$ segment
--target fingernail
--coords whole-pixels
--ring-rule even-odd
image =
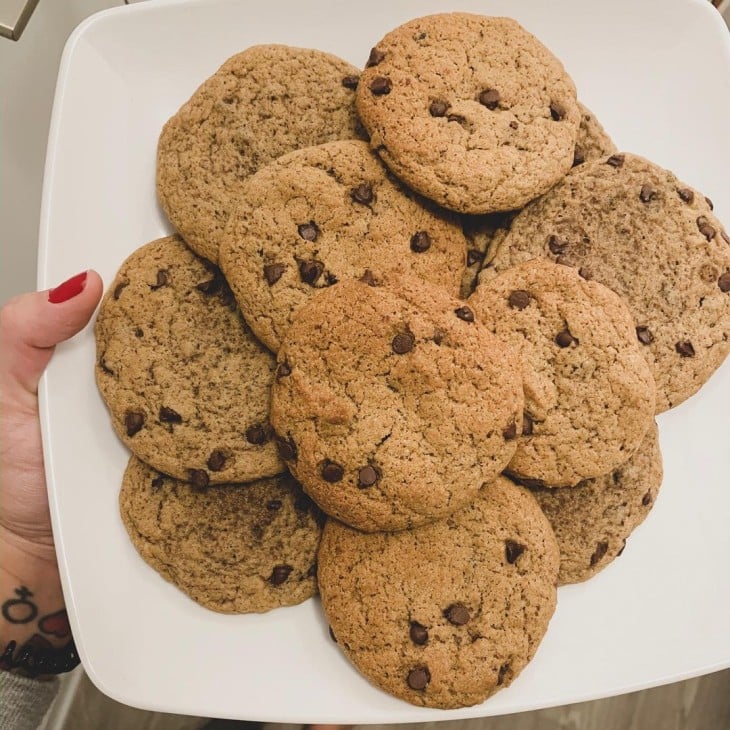
[[[67,301],[81,293],[84,287],[87,276],[87,272],[85,271],[74,276],[64,282],[58,286],[50,290],[48,296],[48,301],[52,303],[61,303]]]

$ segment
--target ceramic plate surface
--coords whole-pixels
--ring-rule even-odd
[[[656,508],[630,539],[624,555],[587,584],[560,588],[557,610],[537,655],[514,684],[480,706],[447,712],[413,707],[378,690],[361,677],[331,640],[317,601],[260,615],[224,616],[203,609],[157,575],[136,553],[118,516],[117,497],[128,454],[116,438],[94,382],[95,345],[91,327],[59,349],[41,387],[42,417],[51,506],[69,615],[83,664],[100,690],[124,703],[154,710],[261,721],[368,723],[435,721],[516,712],[622,693],[713,671],[730,666],[730,582],[728,576],[730,505],[729,361],[697,396],[659,419],[666,477]],[[86,268],[96,268],[108,283],[126,256],[139,246],[171,231],[155,200],[154,173],[156,142],[163,123],[227,57],[253,44],[273,42],[329,50],[361,67],[370,49],[388,30],[413,17],[452,9],[515,17],[560,57],[575,80],[582,100],[592,108],[621,149],[645,155],[713,198],[718,217],[730,227],[730,134],[730,36],[719,15],[703,0],[613,0],[601,3],[578,0],[396,0],[353,3],[334,0],[198,1],[163,0],[110,9],[85,21],[69,39],[61,65],[49,140],[40,235],[39,286],[45,289]]]

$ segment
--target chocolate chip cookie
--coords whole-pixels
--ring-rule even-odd
[[[159,141],[157,157],[157,190],[160,203],[174,226],[197,253],[215,263],[218,259],[219,240],[233,206],[240,198],[242,182],[256,170],[282,155],[301,147],[360,136],[354,102],[359,70],[342,60],[322,51],[275,45],[263,45],[250,48],[228,59],[215,74],[205,81],[164,127]]]
[[[357,90],[357,110],[371,137],[371,144],[392,171],[415,190],[450,209],[465,213],[482,213],[518,209],[553,186],[572,166],[580,116],[574,84],[558,59],[514,20],[461,13],[433,15],[413,20],[388,33],[372,50]]]
[[[389,289],[354,280],[342,282],[321,292],[300,309],[279,351],[277,375],[272,391],[271,417],[282,457],[305,489],[327,513],[363,531],[404,529],[446,516],[474,498],[481,486],[495,477],[510,462],[522,424],[523,397],[519,368],[514,354],[477,321],[471,308],[440,289],[417,280],[402,278]]]
[[[605,476],[583,481],[578,486],[554,489],[538,488],[531,490],[552,525],[558,542],[561,557],[559,583],[564,584],[584,581],[599,572],[623,552],[627,539],[633,531],[647,516],[656,500],[663,477],[662,459],[659,447],[657,426],[653,424],[640,447],[627,462]]]
[[[416,529],[394,533],[365,534],[331,520],[326,524],[319,554],[319,583],[323,609],[339,647],[370,681],[393,695],[416,705],[451,709],[476,704],[512,682],[535,653],[555,608],[559,555],[552,529],[529,492],[500,477],[483,488],[473,503],[445,519]]]
[[[125,261],[103,299],[96,323],[97,359],[95,372],[98,387],[109,409],[115,431],[133,453],[156,469],[204,488],[210,483],[240,482],[277,474],[285,470],[276,450],[268,420],[269,399],[276,361],[268,351],[257,341],[243,321],[232,294],[219,270],[191,252],[177,236],[156,240],[138,249]]]
[[[635,319],[635,337],[652,368],[657,385],[657,413],[672,408],[696,392],[730,353],[730,235],[713,214],[711,201],[682,182],[671,173],[638,156],[621,153],[577,167],[549,193],[528,206],[513,222],[509,232],[491,263],[483,269],[479,279],[487,281],[512,266],[538,256],[576,267],[624,297]]]
[[[132,456],[125,472],[119,500],[121,516],[133,544],[144,560],[159,573],[203,606],[224,613],[264,612],[277,607],[298,604],[316,594],[316,555],[324,522],[323,515],[288,474],[243,485],[227,484],[200,493],[186,483],[164,476]]]
[[[493,280],[481,282],[467,304],[496,336],[520,354],[526,409],[515,455],[509,465],[509,471],[528,485],[572,486],[585,479],[601,476],[621,465],[638,449],[654,418],[655,387],[651,372],[636,340],[633,319],[623,300],[605,286],[582,278],[576,269],[537,259],[507,270]]]
[[[466,256],[466,241],[457,219],[414,196],[393,179],[364,141],[339,141],[290,153],[255,174],[243,188],[240,206],[232,216],[221,244],[221,266],[253,331],[270,349],[277,351],[297,309],[315,293],[346,278],[359,278],[367,269],[378,280],[393,274],[411,273],[440,286],[457,296]]]

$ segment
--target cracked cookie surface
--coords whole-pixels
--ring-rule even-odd
[[[320,547],[318,576],[323,608],[339,647],[367,678],[384,690],[415,705],[450,708],[474,705],[511,683],[535,653],[554,610],[559,556],[556,541],[548,522],[530,493],[501,477],[484,487],[472,503],[445,519],[415,529],[393,533],[364,534],[334,521],[327,522]]]
[[[616,294],[603,285],[583,279],[575,269],[536,259],[507,270],[491,281],[481,282],[467,302],[490,330],[519,354],[524,383],[525,403],[524,421],[509,471],[529,484],[537,481],[551,487],[574,485],[584,479],[604,475],[627,460],[636,451],[653,421],[656,388],[649,367],[636,341],[634,325],[629,309]]]
[[[533,202],[516,218],[493,260],[480,272],[480,281],[486,282],[515,265],[538,256],[580,268],[625,299],[636,322],[635,336],[650,365],[657,385],[657,413],[670,409],[695,393],[722,363],[730,351],[730,235],[712,213],[712,205],[704,196],[678,180],[675,175],[634,154],[623,153],[579,166],[543,197]]]
[[[240,196],[241,183],[263,165],[293,150],[334,140],[360,137],[354,99],[359,70],[345,61],[322,51],[277,45],[262,45],[252,47],[228,59],[192,96],[166,124],[159,140],[157,156],[157,191],[160,202],[173,225],[196,252],[213,262],[217,263],[219,241],[232,208]]]
[[[517,209],[553,186],[572,166],[580,114],[577,104],[575,86],[559,60],[534,37],[512,19],[453,13],[415,19],[388,33],[372,51],[357,89],[357,108],[372,145],[391,170],[415,190],[445,207],[465,213],[484,213]]]
[[[662,459],[659,447],[657,426],[653,424],[639,448],[626,463],[604,476],[587,480],[574,487],[551,489],[538,487],[531,490],[551,524],[556,536],[560,550],[559,584],[577,583],[586,580],[602,570],[623,552],[627,539],[638,525],[647,517],[657,497],[663,477]]]
[[[316,556],[324,520],[323,516],[290,475],[286,474],[245,484],[220,485],[203,492],[194,491],[189,484],[162,475],[133,456],[126,469],[119,499],[120,512],[129,536],[140,555],[152,568],[203,606],[224,613],[264,612],[277,607],[298,604],[316,594]]]
[[[518,363],[512,352],[477,321],[463,302],[428,284],[405,277],[389,288],[348,280],[323,291],[301,308],[279,352],[277,376],[272,391],[271,417],[282,457],[306,490],[327,513],[361,530],[399,530],[443,517],[474,498],[481,486],[495,477],[510,461],[522,423],[523,397]]]
[[[363,141],[339,141],[293,152],[277,160],[251,177],[243,188],[240,205],[232,215],[221,243],[220,264],[252,329],[270,349],[277,351],[297,309],[318,291],[344,279],[361,277],[367,269],[379,280],[393,274],[411,273],[457,294],[466,256],[466,241],[457,218],[416,197],[397,182]]]
[[[204,487],[209,483],[240,482],[281,473],[285,468],[277,454],[267,416],[276,361],[250,332],[220,271],[190,251],[177,236],[156,240],[135,251],[122,265],[104,297],[96,321],[97,361],[95,371],[98,387],[110,411],[115,432],[133,453],[162,472]]]

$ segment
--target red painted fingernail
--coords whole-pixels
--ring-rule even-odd
[[[48,301],[52,303],[61,303],[67,301],[81,293],[84,287],[87,276],[86,271],[72,277],[56,287],[50,290],[48,296]]]

